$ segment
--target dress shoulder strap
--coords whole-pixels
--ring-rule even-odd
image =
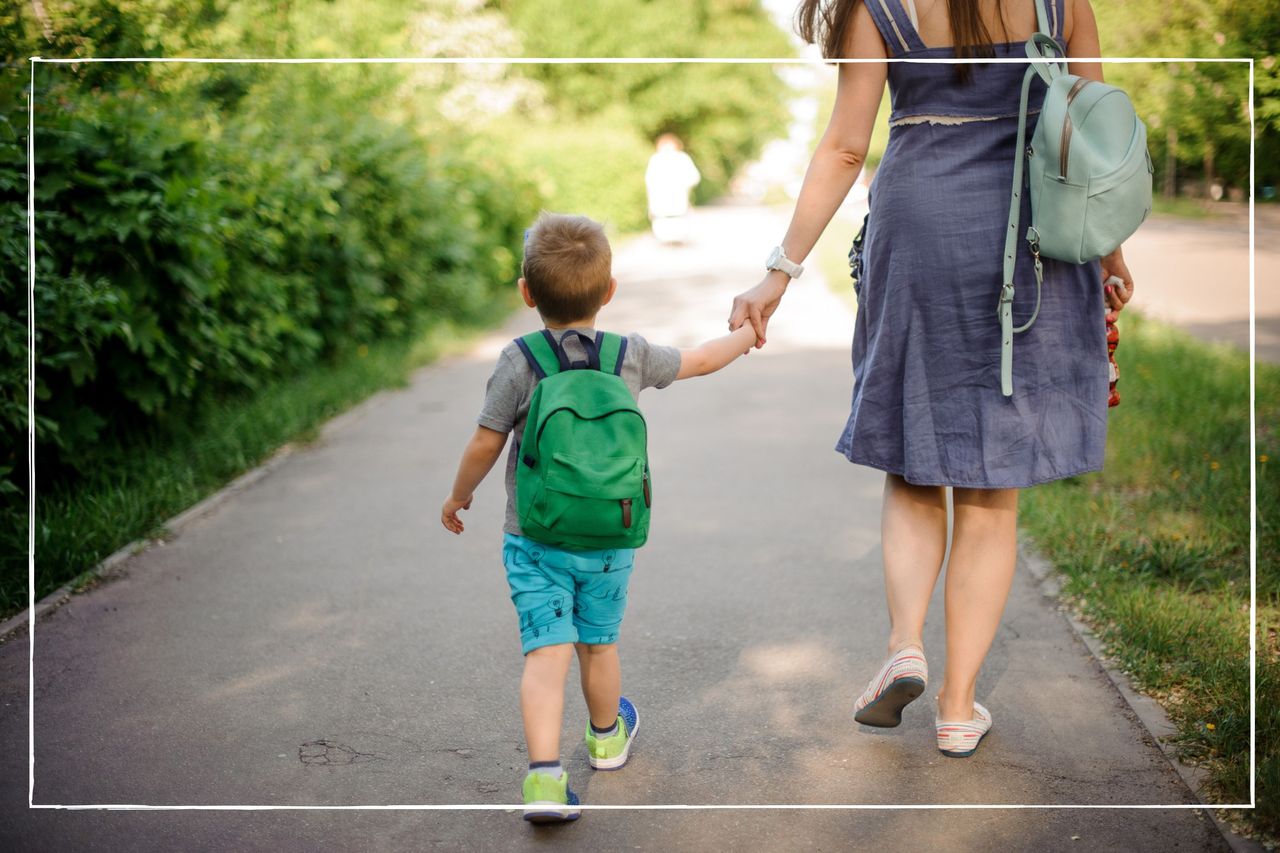
[[[918,32],[919,30],[919,19],[914,0],[904,0],[908,16],[913,28]]]
[[[864,0],[867,7],[892,57],[913,51],[927,49],[912,22],[912,17],[903,6],[903,0]]]

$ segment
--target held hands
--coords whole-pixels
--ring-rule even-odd
[[[1100,259],[1101,273],[1104,284],[1104,292],[1108,310],[1118,312],[1123,309],[1133,296],[1134,283],[1131,275],[1123,258],[1121,248],[1117,247],[1112,253]],[[1113,276],[1121,280],[1122,284],[1111,283],[1106,285],[1107,280]]]
[[[760,349],[766,342],[766,332],[769,319],[776,310],[790,280],[786,273],[775,270],[769,272],[759,284],[734,298],[728,325],[730,332],[735,331],[748,322],[753,328],[757,339],[755,347]]]
[[[472,504],[473,496],[468,495],[465,500],[459,501],[450,496],[444,503],[441,514],[441,522],[446,529],[455,534],[462,534],[465,528],[457,513],[461,510],[469,510]]]

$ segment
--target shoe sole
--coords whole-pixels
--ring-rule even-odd
[[[854,714],[855,721],[864,725],[883,728],[892,728],[901,725],[903,709],[923,693],[926,685],[922,680],[912,677],[904,677],[893,681],[876,699]]]
[[[639,718],[638,711],[636,711],[635,724],[630,732],[626,743],[622,752],[617,756],[605,759],[598,759],[589,754],[588,758],[590,766],[594,769],[607,771],[621,769],[627,762],[629,755],[629,751],[638,733],[639,727]]]
[[[982,741],[989,734],[989,730],[980,736],[972,749],[960,751],[961,750],[952,750],[950,751],[939,748],[939,752],[946,757],[955,758],[966,758],[971,756],[976,752]]]
[[[554,802],[528,804],[525,808],[523,814],[523,820],[536,824],[543,824],[567,822],[577,820],[581,813],[580,809]]]

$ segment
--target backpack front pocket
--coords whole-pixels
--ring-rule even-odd
[[[602,538],[635,535],[647,530],[648,514],[644,460],[639,457],[582,457],[564,453],[555,453],[549,463],[545,476],[545,486],[535,503],[535,510],[542,524],[560,536]]]

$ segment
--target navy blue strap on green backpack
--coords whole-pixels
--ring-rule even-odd
[[[598,332],[594,338],[575,330],[569,330],[558,340],[550,330],[544,329],[540,332],[531,333],[515,340],[538,380],[560,372],[577,369],[592,369],[620,376],[627,347],[627,339],[614,333]],[[587,357],[586,361],[572,361],[563,347],[564,340],[572,335],[577,338]]]

